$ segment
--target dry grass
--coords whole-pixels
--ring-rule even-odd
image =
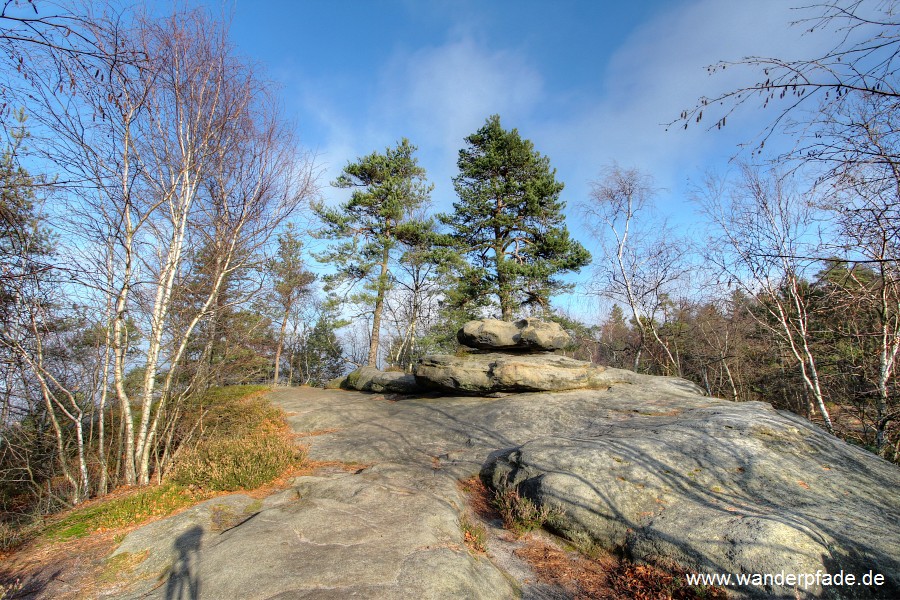
[[[590,558],[532,539],[525,539],[523,546],[515,551],[516,555],[528,563],[542,582],[560,587],[577,600],[723,600],[727,597],[724,590],[717,588],[688,586],[684,570],[676,567],[666,569],[651,565],[635,564],[607,553],[602,553]]]
[[[489,521],[494,519],[501,518],[493,505],[492,501],[493,495],[490,489],[485,486],[479,476],[473,476],[458,483],[461,490],[466,494],[470,506],[477,516],[485,520]]]
[[[272,405],[261,395],[263,390],[254,390],[248,395],[240,395],[225,387],[216,394],[208,394],[206,402],[209,409],[204,421],[204,435],[196,446],[187,450],[179,459],[173,478],[176,483],[209,491],[232,491],[254,489],[275,480],[286,471],[299,465],[305,459],[305,449],[297,445],[294,435],[286,423],[284,411]]]

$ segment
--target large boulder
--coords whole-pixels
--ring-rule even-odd
[[[383,372],[372,379],[369,391],[381,393],[414,394],[423,390],[413,375],[401,372]]]
[[[469,321],[458,331],[458,341],[465,346],[485,350],[516,351],[551,351],[564,348],[571,343],[570,337],[558,323],[544,321],[534,318],[528,318],[513,322],[490,319]]]
[[[582,547],[602,547],[644,562],[673,561],[693,572],[735,574],[853,574],[858,583],[870,571],[885,578],[880,586],[829,586],[805,579],[799,586],[775,582],[729,588],[743,596],[763,598],[900,598],[900,471],[893,465],[829,435],[802,418],[773,410],[768,404],[668,397],[668,401],[631,399],[630,412],[618,410],[619,400],[606,398],[591,424],[566,434],[534,438],[516,448],[497,453],[482,473],[494,488],[513,487],[539,505],[553,507],[552,526]]]
[[[511,354],[487,353],[462,356],[444,355],[429,355],[419,360],[414,369],[415,378],[420,385],[450,392],[484,395],[501,392],[557,391],[588,388],[607,389],[612,383],[636,381],[636,376],[632,372],[596,366],[589,362],[552,354]]]
[[[384,393],[410,394],[422,391],[421,387],[413,375],[400,372],[384,372],[374,367],[364,366],[355,370],[342,379],[338,386],[344,389],[369,392]]]

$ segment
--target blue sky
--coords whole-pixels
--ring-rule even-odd
[[[515,127],[549,158],[566,186],[563,197],[569,204],[569,227],[590,250],[594,242],[575,216],[574,205],[589,195],[591,181],[611,162],[644,170],[656,179],[660,213],[687,227],[694,218],[686,191],[709,170],[725,171],[740,142],[752,138],[775,113],[753,109],[740,112],[722,132],[701,127],[666,131],[665,125],[702,96],[755,80],[753,74],[735,69],[710,78],[705,67],[721,59],[735,60],[748,55],[808,56],[832,41],[823,36],[804,36],[788,23],[802,16],[787,0],[555,1],[477,2],[471,1],[355,0],[275,1],[231,0],[223,9],[232,15],[231,36],[241,54],[264,65],[270,77],[281,84],[285,111],[296,124],[302,145],[316,153],[325,183],[333,180],[347,162],[407,137],[419,147],[419,159],[435,186],[433,198],[435,210],[449,210],[454,199],[451,180],[463,138],[478,129],[490,114],[499,113],[506,128]],[[348,192],[324,187],[325,198],[334,202],[345,199]]]

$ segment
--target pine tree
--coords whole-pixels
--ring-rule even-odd
[[[279,309],[280,325],[274,363],[274,384],[278,385],[280,377],[281,356],[284,343],[288,320],[296,304],[302,298],[311,294],[311,286],[316,276],[307,270],[302,255],[303,242],[290,223],[283,234],[278,236],[278,248],[276,257],[268,263],[268,270],[274,278],[274,295]]]
[[[373,318],[367,364],[375,367],[377,362],[381,321],[385,298],[391,287],[391,266],[398,258],[400,241],[418,234],[423,225],[419,220],[409,218],[428,203],[432,186],[427,183],[424,169],[419,166],[413,154],[417,148],[404,138],[393,148],[387,148],[383,154],[375,152],[347,165],[333,185],[340,188],[353,188],[352,198],[337,209],[329,209],[320,204],[313,207],[324,226],[319,236],[342,241],[317,256],[318,260],[329,263],[338,270],[335,274],[325,278],[326,290],[345,283],[365,282],[365,293],[355,296],[356,300],[371,307]]]
[[[516,129],[504,130],[497,115],[492,115],[481,129],[466,138],[467,146],[460,151],[458,162],[459,174],[453,181],[460,200],[454,204],[454,214],[441,215],[441,220],[451,228],[453,237],[471,263],[459,279],[458,299],[484,300],[489,295],[496,296],[503,320],[510,320],[517,309],[527,305],[537,306],[548,314],[550,296],[568,287],[557,277],[563,273],[578,270],[590,262],[590,254],[580,243],[570,238],[562,212],[566,204],[559,199],[564,185],[557,181],[548,159],[535,150],[531,142],[521,137]]]

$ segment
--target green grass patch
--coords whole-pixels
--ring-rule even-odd
[[[177,484],[167,483],[163,485],[139,489],[126,495],[94,502],[89,505],[72,510],[62,518],[44,529],[41,535],[51,541],[65,541],[83,537],[92,533],[125,527],[141,523],[151,518],[168,515],[180,509],[195,503],[203,497]]]

